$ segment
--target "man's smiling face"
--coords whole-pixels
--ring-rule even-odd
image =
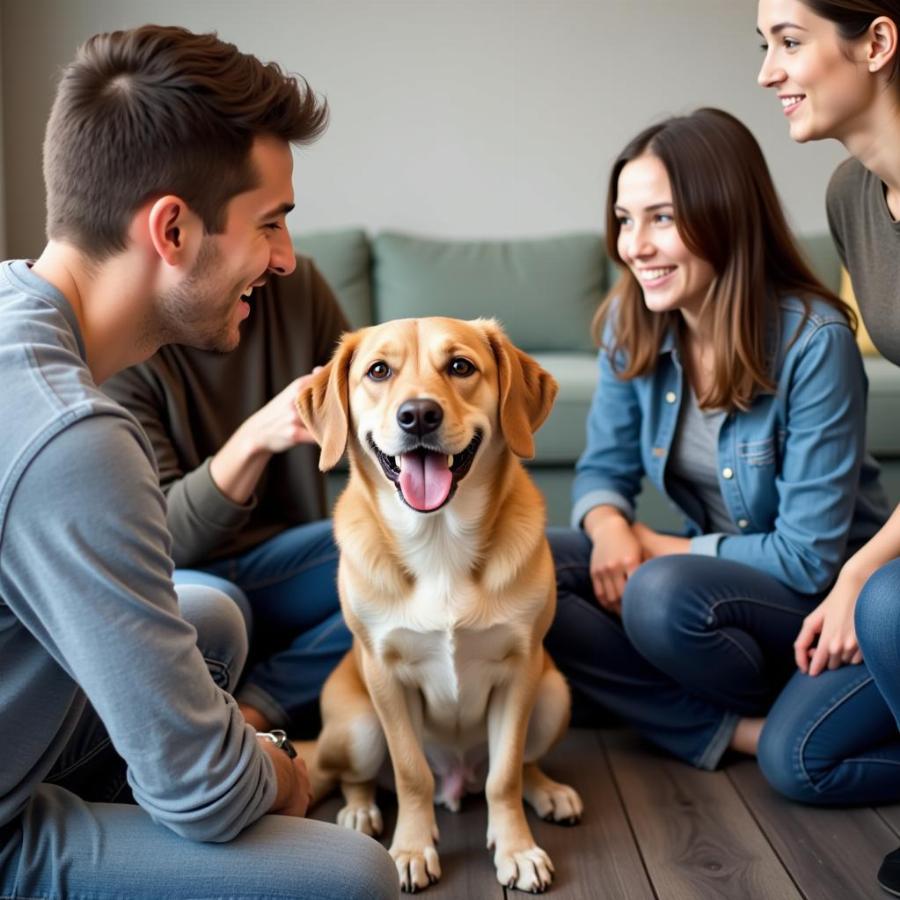
[[[181,284],[161,298],[159,310],[165,341],[223,352],[233,350],[240,341],[239,325],[250,313],[248,298],[253,288],[264,283],[270,275],[287,275],[295,269],[296,260],[285,220],[287,213],[293,208],[292,157],[289,144],[276,138],[258,137],[254,143],[249,160],[258,176],[257,186],[233,197],[227,204],[225,228],[220,234],[204,235],[193,266]]]

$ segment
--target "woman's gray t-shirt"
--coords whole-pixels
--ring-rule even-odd
[[[689,387],[685,392],[666,470],[666,482],[673,500],[683,508],[682,498],[688,496],[699,502],[705,514],[705,522],[701,522],[704,533],[735,534],[740,533],[728,512],[719,484],[718,447],[719,430],[726,414],[722,410],[705,411],[700,408],[696,393]]]
[[[853,157],[838,166],[831,179],[827,194],[827,210],[829,226],[841,257],[850,275],[863,320],[875,346],[891,362],[900,366],[900,222],[894,221],[887,205],[883,182]]]

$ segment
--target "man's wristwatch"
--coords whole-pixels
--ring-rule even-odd
[[[297,757],[297,753],[290,741],[288,739],[285,731],[281,729],[275,729],[268,732],[257,732],[255,737],[268,741],[285,752],[291,760]]]

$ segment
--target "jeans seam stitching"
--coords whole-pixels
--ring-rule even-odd
[[[773,609],[783,612],[793,613],[794,611],[785,608],[780,605],[750,597],[740,596],[713,601],[709,607],[710,615],[718,619],[717,611],[720,606],[731,603],[748,603],[769,609]],[[748,661],[758,674],[762,674],[762,669],[747,651],[735,640],[718,627],[717,632],[720,637],[729,641]],[[799,616],[803,616],[802,612],[795,612]]]
[[[70,774],[77,769],[111,746],[111,739],[107,736],[100,741],[90,752],[73,763],[64,770],[46,778],[47,783],[55,784],[61,779]],[[1,896],[0,900],[5,900]]]
[[[744,656],[758,674],[762,672],[761,668],[749,653],[733,638],[719,629],[717,633],[719,637],[726,640]]]
[[[805,616],[805,612],[790,609],[773,602],[761,600],[751,597],[732,597],[714,601],[709,608],[711,613],[715,613],[719,606],[735,602],[748,603],[767,608],[793,614],[801,617]]]
[[[817,793],[821,792],[805,764],[805,747],[811,739],[813,733],[828,716],[837,708],[874,680],[870,674],[866,679],[856,685],[850,690],[832,699],[823,711],[811,724],[800,739],[798,747],[798,765],[812,790]]]

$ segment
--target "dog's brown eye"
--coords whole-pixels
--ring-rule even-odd
[[[476,371],[473,363],[463,357],[454,358],[450,363],[449,368],[450,374],[459,377],[466,377],[472,374]]]
[[[368,377],[376,381],[381,381],[387,379],[391,374],[391,370],[387,363],[383,361],[377,361],[370,366],[367,373]]]

